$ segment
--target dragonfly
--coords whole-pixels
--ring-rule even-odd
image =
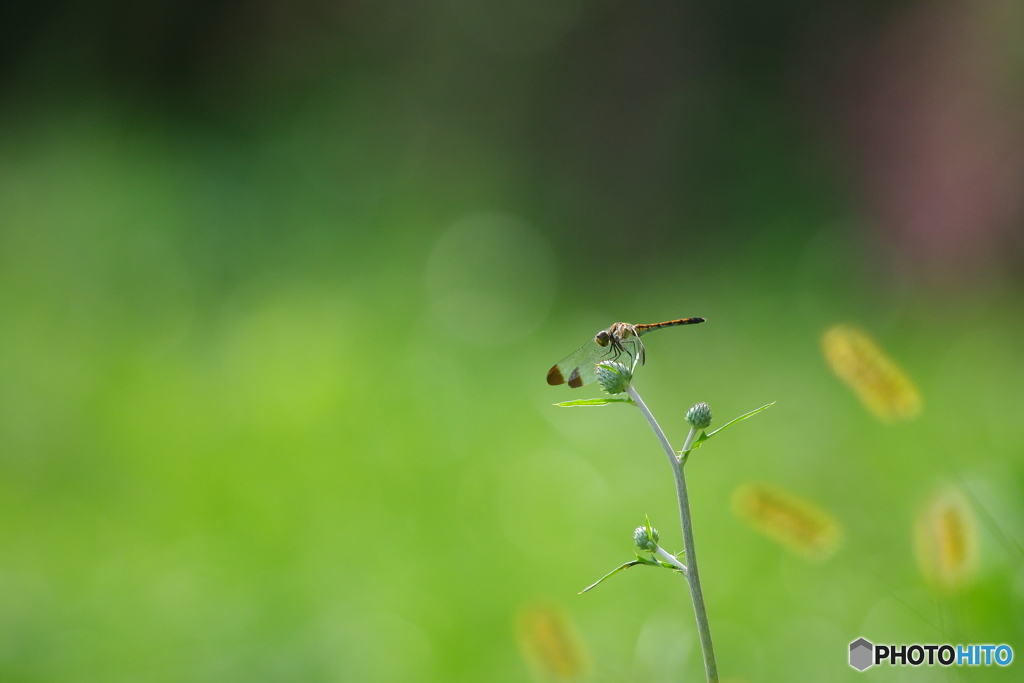
[[[578,388],[596,381],[595,366],[604,360],[616,360],[624,354],[630,357],[632,365],[645,363],[645,349],[639,338],[650,331],[672,326],[702,323],[706,318],[693,317],[648,324],[634,324],[617,322],[605,330],[601,330],[589,341],[576,351],[551,368],[547,374],[547,384],[556,385],[566,383],[573,388]]]

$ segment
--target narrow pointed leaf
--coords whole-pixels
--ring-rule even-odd
[[[721,431],[738,423],[774,405],[774,401],[737,417],[715,430],[709,433],[704,431],[697,437],[689,450],[680,454],[685,457],[691,452],[699,448],[702,443]]]
[[[734,419],[703,437],[705,439],[709,438],[729,427],[739,422],[749,418],[758,413],[774,405],[777,402],[774,401],[735,418]]]
[[[608,573],[592,584],[580,591],[579,594],[590,591],[604,581],[612,576],[633,566],[641,564],[648,564],[649,562],[638,557],[638,559],[633,561],[627,562]]]
[[[635,553],[637,559],[636,560],[637,563],[652,566],[660,566],[660,562],[653,560],[653,554],[651,559],[647,559]]]
[[[553,404],[556,406],[561,407],[596,406],[601,406],[613,403],[633,403],[632,399],[628,398],[618,398],[611,397],[607,398],[581,399]]]

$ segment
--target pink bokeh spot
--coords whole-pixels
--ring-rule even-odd
[[[871,220],[882,230],[884,241],[913,260],[944,272],[976,269],[994,262],[1011,237],[1014,221],[1021,214],[1024,183],[1024,137],[1020,129],[1021,116],[1000,99],[998,76],[1003,55],[976,7],[967,2],[917,5],[888,25],[874,43],[858,53],[857,85],[852,92],[850,125]]]

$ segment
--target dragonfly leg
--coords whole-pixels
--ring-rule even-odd
[[[619,343],[615,351],[615,356],[616,360],[622,354],[628,355],[634,368],[638,360],[642,366],[645,362],[645,348],[638,338],[634,340],[636,344],[635,351],[632,351],[626,348],[625,344]]]
[[[616,337],[612,337],[610,341],[612,348],[612,359],[617,360],[622,354],[625,350],[623,346],[620,341]]]

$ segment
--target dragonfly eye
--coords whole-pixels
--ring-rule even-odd
[[[608,345],[610,341],[610,335],[605,329],[595,335],[595,340],[599,345],[603,347]]]

